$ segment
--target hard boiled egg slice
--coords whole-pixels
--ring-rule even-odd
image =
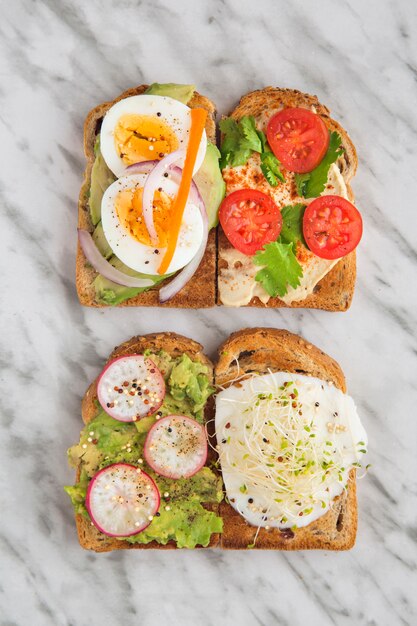
[[[138,272],[155,275],[161,263],[168,241],[173,202],[178,191],[178,185],[170,178],[163,178],[154,198],[154,221],[159,240],[158,247],[152,246],[142,214],[142,201],[143,189],[147,176],[146,174],[137,174],[119,178],[106,190],[103,196],[101,209],[104,234],[115,255],[127,266]],[[177,246],[167,273],[175,272],[188,264],[198,251],[203,237],[203,221],[199,208],[191,202],[187,202],[179,235]]]
[[[145,94],[126,98],[115,103],[107,112],[103,120],[100,135],[100,150],[107,165],[117,177],[125,175],[127,167],[132,164],[150,160],[160,160],[166,155],[180,148],[187,149],[191,122],[190,108],[182,103],[170,97]],[[204,130],[200,145],[194,169],[194,174],[198,171],[204,158],[207,145],[207,138]],[[179,160],[178,165],[183,167],[183,161]]]

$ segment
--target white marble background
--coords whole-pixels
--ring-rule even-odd
[[[0,0],[1,262],[1,321],[0,564],[0,626],[171,625],[388,625],[417,624],[416,475],[417,327],[416,267],[417,7],[414,0],[322,1],[223,0],[131,1]],[[217,102],[220,113],[227,112],[244,92],[267,85],[295,87],[318,95],[349,131],[358,149],[360,167],[353,186],[365,221],[365,234],[358,255],[359,278],[352,308],[347,314],[284,310],[86,310],[78,304],[74,287],[74,255],[76,243],[77,196],[83,169],[82,124],[89,109],[132,85],[151,82],[192,82]],[[61,486],[74,480],[66,465],[65,450],[78,437],[80,398],[111,348],[133,334],[158,330],[177,330],[204,342],[210,354],[231,331],[250,324],[282,327],[299,332],[340,361],[370,437],[372,471],[359,485],[360,524],[356,548],[349,553],[195,552],[123,552],[99,556],[79,549],[70,503]]]

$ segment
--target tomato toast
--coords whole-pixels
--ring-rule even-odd
[[[330,116],[329,111],[317,98],[294,90],[268,87],[245,95],[229,117],[219,122],[222,133],[221,158],[222,175],[226,183],[226,197],[221,206],[219,214],[221,225],[218,236],[218,303],[233,306],[299,307],[341,311],[348,309],[352,299],[356,275],[355,248],[361,238],[362,222],[359,213],[352,204],[354,198],[350,183],[358,167],[355,148],[347,132]]]

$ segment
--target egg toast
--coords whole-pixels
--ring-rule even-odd
[[[317,348],[300,337],[287,331],[267,328],[250,328],[233,333],[219,349],[219,358],[215,367],[215,381],[217,386],[227,389],[230,385],[239,385],[243,377],[254,373],[265,374],[272,372],[291,372],[299,376],[305,375],[327,381],[346,394],[346,384],[342,370],[333,359]],[[220,504],[220,514],[223,520],[223,531],[220,541],[221,547],[225,549],[244,549],[249,546],[260,549],[295,550],[313,549],[348,550],[354,545],[357,528],[356,474],[353,468],[349,474],[347,489],[334,499],[331,508],[316,520],[301,528],[259,528],[248,524],[243,517],[226,501]]]
[[[145,353],[145,351],[157,354],[161,351],[173,359],[186,355],[194,362],[201,363],[207,367],[209,382],[213,380],[213,365],[204,353],[200,344],[188,338],[172,332],[165,332],[134,337],[115,348],[109,357],[109,361],[125,356]],[[143,543],[132,543],[126,540],[117,539],[102,533],[93,524],[84,509],[83,513],[76,513],[76,523],[79,541],[83,548],[99,552],[124,549],[173,549],[178,547],[174,540],[159,542],[154,540]],[[85,424],[92,423],[99,410],[99,405],[97,399],[97,386],[98,378],[89,387],[82,401],[82,419]],[[83,444],[86,450],[89,445],[93,455],[95,444],[99,448],[100,442],[92,437],[101,437],[107,441],[109,437],[109,430],[108,426],[99,434],[93,431],[93,435]],[[210,396],[203,410],[204,418],[209,434],[212,429],[213,405]],[[170,498],[162,498],[165,494],[161,493],[161,505],[160,510],[172,508],[174,513],[177,506],[177,500],[172,493]],[[218,514],[219,505],[217,500],[202,503],[205,510],[213,516]],[[207,539],[205,547],[213,547],[219,544],[219,532],[212,532]],[[209,469],[214,459],[215,453],[210,448],[203,472],[213,472]],[[80,473],[84,463],[81,452],[76,481],[80,481]],[[130,460],[128,446],[125,462],[130,462],[139,467],[137,458]],[[219,477],[211,473],[211,479],[221,482]],[[194,525],[198,522],[194,512],[193,517]],[[113,421],[116,428],[121,422]],[[126,455],[126,445],[121,453]],[[78,500],[72,497],[74,504]],[[197,543],[196,547],[203,547]],[[70,487],[68,493],[74,488]]]
[[[93,234],[95,225],[92,221],[89,200],[93,166],[96,158],[95,151],[96,142],[106,112],[116,103],[129,97],[144,94],[149,85],[141,85],[126,91],[118,96],[115,100],[98,105],[87,116],[84,126],[84,151],[87,162],[79,198],[78,211],[78,228]],[[166,302],[163,306],[190,308],[203,308],[215,305],[216,259],[216,234],[214,228],[209,233],[206,249],[200,265],[192,278],[176,295]],[[87,260],[81,247],[78,242],[76,262],[76,286],[80,303],[86,306],[99,307],[115,304],[119,306],[161,306],[159,299],[159,292],[161,285],[169,283],[170,278],[134,296],[108,302],[105,298],[98,298],[94,284],[98,274]],[[212,144],[216,144],[216,134],[215,117],[216,111],[214,103],[206,97],[194,91],[191,99],[187,104],[191,109],[200,108],[207,110],[207,115],[205,127],[207,138]]]
[[[282,297],[265,292],[264,285],[254,279],[259,269],[252,261],[252,257],[242,254],[232,246],[223,229],[219,226],[218,239],[218,304],[237,306],[312,308],[334,311],[346,311],[351,304],[356,276],[356,265],[355,250],[339,260],[327,261],[314,255],[304,245],[297,249],[297,259],[302,276],[300,280],[295,276],[294,288],[290,287]],[[252,116],[257,130],[266,133],[268,124],[274,114],[288,108],[306,109],[318,115],[329,131],[329,135],[339,141],[338,154],[329,170],[329,178],[322,194],[337,194],[352,202],[354,198],[350,183],[357,169],[357,157],[355,148],[349,136],[339,123],[331,118],[329,109],[318,101],[317,97],[302,93],[296,90],[268,87],[243,95],[238,105],[230,114],[231,120],[238,121]],[[263,173],[263,155],[254,152],[244,165],[239,161],[237,168],[223,163],[223,176],[226,183],[226,196],[238,189],[255,189],[269,195],[280,209],[287,205],[309,204],[301,197],[294,172],[284,170],[284,175],[278,181],[274,175],[282,173],[272,168],[270,175],[274,180],[273,187]]]

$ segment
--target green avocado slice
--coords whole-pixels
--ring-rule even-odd
[[[97,136],[94,148],[95,158],[91,173],[91,179],[89,199],[90,214],[93,225],[97,225],[101,218],[101,203],[103,195],[106,189],[117,179],[107,166],[101,154],[100,147],[100,137]]]
[[[98,303],[114,306],[122,302],[127,299],[134,297],[151,287],[134,288],[116,284],[99,274],[93,282],[95,293],[95,298]],[[139,273],[124,265],[116,256],[111,256],[109,261],[114,267],[128,275],[140,278],[146,278],[152,280],[155,285],[166,279],[169,275],[151,275]]]
[[[153,83],[148,87],[144,93],[147,94],[157,95],[170,97],[179,101],[186,105],[190,101],[194,94],[195,90],[195,85],[187,85],[171,83],[163,84]]]
[[[210,229],[218,225],[218,209],[225,195],[226,187],[225,183],[223,179],[219,165],[220,152],[216,146],[209,142],[207,146],[206,154],[203,162],[194,179],[202,197],[206,207]]]
[[[102,255],[105,259],[109,259],[113,254],[112,250],[106,239],[102,225],[101,220],[97,225],[92,235],[94,242]]]

